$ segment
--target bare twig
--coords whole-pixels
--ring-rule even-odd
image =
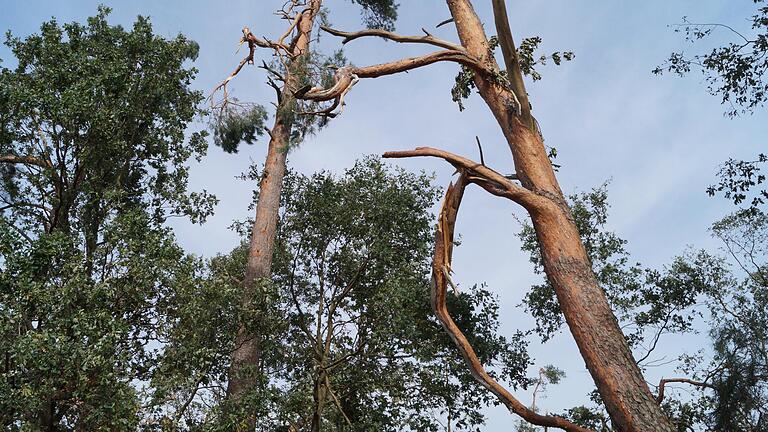
[[[658,403],[662,402],[664,398],[665,388],[666,384],[671,383],[683,383],[692,385],[697,387],[706,388],[714,388],[714,386],[710,384],[705,382],[697,381],[686,378],[671,378],[667,379],[661,379],[659,383],[658,390],[658,395],[656,399]]]
[[[483,151],[481,144],[481,143],[478,136],[476,136],[476,140],[479,151],[480,158],[480,162],[484,167],[485,165]]]
[[[452,17],[442,21],[436,25],[436,29],[440,27],[448,24],[454,22],[454,18]]]
[[[388,31],[380,29],[370,29],[354,32],[347,32],[331,28],[323,25],[321,29],[335,36],[344,38],[341,44],[345,44],[361,37],[378,37],[402,43],[416,43],[429,44],[450,50],[466,52],[465,48],[458,44],[436,38],[424,29],[425,36],[407,36],[401,35]]]

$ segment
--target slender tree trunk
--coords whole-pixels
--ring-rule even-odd
[[[242,302],[247,306],[259,301],[259,283],[270,279],[282,183],[287,169],[286,160],[289,148],[295,104],[293,95],[297,88],[299,80],[296,70],[290,70],[293,66],[300,65],[301,57],[309,52],[310,37],[313,24],[321,5],[321,0],[312,0],[303,11],[297,27],[299,32],[293,51],[295,58],[285,74],[286,82],[281,92],[282,96],[278,105],[275,123],[270,132],[270,140],[263,174],[259,186],[259,197],[250,241],[247,265],[243,282]],[[227,396],[232,402],[238,402],[258,383],[260,373],[262,335],[259,326],[260,316],[255,316],[250,325],[240,322],[235,342],[236,342],[229,373]]]
[[[321,369],[315,379],[313,396],[314,404],[315,404],[314,409],[311,426],[311,432],[320,432],[321,430],[322,413],[325,407],[327,399],[326,376],[325,377],[326,372]]]
[[[569,209],[556,178],[541,138],[529,122],[517,115],[518,108],[514,95],[484,77],[477,76],[475,81],[480,93],[493,113],[502,129],[514,157],[516,173],[524,187],[550,200],[552,204],[549,211],[530,212],[539,242],[545,271],[555,291],[567,323],[616,428],[623,432],[673,431],[672,426],[651,393],[634,358],[603,291],[597,281]],[[482,25],[469,0],[447,0],[462,43],[471,55],[495,66]],[[524,95],[525,89],[518,87],[518,93]],[[511,73],[514,86],[514,69]]]

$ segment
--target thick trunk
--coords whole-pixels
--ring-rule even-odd
[[[554,288],[567,323],[616,428],[623,432],[673,431],[672,426],[655,400],[634,360],[630,349],[602,290],[597,281],[569,209],[564,199],[541,138],[530,126],[523,123],[518,115],[514,97],[509,90],[492,83],[487,77],[477,76],[476,81],[479,91],[496,118],[504,133],[514,157],[516,173],[524,187],[546,198],[551,202],[546,211],[530,212],[540,245],[544,267],[549,280]],[[496,68],[495,61],[490,53],[482,25],[468,0],[447,0],[448,4],[455,21],[461,41],[469,53]]]
[[[277,111],[275,123],[270,133],[270,141],[263,174],[259,186],[259,197],[256,207],[256,213],[252,229],[247,264],[243,281],[242,303],[250,306],[259,300],[258,294],[260,281],[271,279],[271,269],[283,180],[287,169],[286,162],[292,127],[290,111],[295,107],[293,94],[296,90],[299,79],[295,71],[287,70],[286,81]],[[238,402],[258,383],[260,372],[262,335],[259,326],[260,317],[256,315],[249,325],[240,322],[235,341],[236,342],[229,373],[227,396],[230,401]],[[314,20],[321,6],[321,0],[312,0],[309,6],[302,11],[298,26],[298,34],[293,52],[295,56],[294,64],[301,65],[301,57],[309,51],[310,35]]]

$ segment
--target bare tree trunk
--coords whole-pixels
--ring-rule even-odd
[[[517,115],[516,97],[508,90],[503,90],[477,75],[475,81],[481,95],[493,113],[502,129],[514,157],[516,173],[524,187],[551,201],[550,211],[530,211],[539,242],[545,271],[555,291],[567,323],[616,428],[627,432],[673,431],[672,426],[651,393],[634,358],[603,291],[597,281],[569,209],[556,178],[541,138],[532,125]],[[482,25],[469,0],[447,0],[463,46],[483,62],[494,63]],[[525,95],[521,79],[517,87],[518,96]],[[510,74],[513,78],[519,71],[512,70]],[[517,80],[511,79],[514,89]]]
[[[296,74],[302,71],[290,70],[293,66],[301,64],[302,56],[308,53],[314,19],[320,9],[322,0],[311,0],[305,9],[298,14],[297,33],[292,53],[293,59],[285,75],[285,83],[281,92],[282,96],[278,105],[275,123],[270,132],[271,137],[263,174],[259,186],[259,197],[256,207],[256,213],[251,235],[247,265],[243,282],[242,302],[247,306],[259,300],[259,281],[268,281],[271,277],[271,269],[283,179],[287,170],[286,161],[291,136],[293,111],[295,106],[294,94],[298,86],[299,78]],[[227,396],[230,401],[238,402],[258,383],[261,359],[261,335],[259,326],[260,316],[256,316],[251,326],[240,323],[236,337],[236,343],[229,372]]]

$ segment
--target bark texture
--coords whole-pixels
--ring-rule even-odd
[[[481,95],[498,121],[514,157],[516,173],[523,186],[548,200],[548,205],[529,211],[540,244],[544,267],[549,280],[554,288],[567,323],[616,428],[625,432],[674,431],[673,427],[653,397],[634,358],[604,293],[597,281],[573,219],[557,181],[540,135],[517,114],[514,100],[521,99],[525,91],[521,83],[517,84],[512,80],[512,87],[518,87],[518,96],[511,95],[511,90],[495,84],[477,74],[475,82]],[[498,69],[489,49],[487,39],[480,21],[468,0],[447,0],[448,5],[455,22],[461,42],[470,54]]]
[[[280,50],[289,50],[290,63],[285,75],[285,83],[281,89],[275,122],[270,132],[270,140],[264,170],[259,186],[259,197],[256,207],[256,212],[250,240],[247,265],[243,282],[242,300],[244,304],[251,304],[259,298],[259,283],[271,279],[271,269],[283,179],[287,170],[286,161],[292,128],[292,119],[295,114],[295,100],[293,96],[298,86],[300,70],[292,69],[296,64],[300,67],[302,59],[309,51],[313,23],[323,1],[311,0],[303,10],[298,12],[288,32],[296,31],[296,35],[290,46],[286,47],[282,42],[287,35],[283,36],[277,43],[271,43],[270,47]],[[261,336],[258,324],[260,317],[256,316],[254,321],[257,325],[247,326],[241,322],[236,337],[236,342],[229,373],[227,396],[232,402],[239,402],[257,383],[261,366]],[[251,55],[238,68],[232,76],[236,74],[245,63],[253,60],[253,45],[263,46],[263,43],[255,43],[251,33],[245,29],[244,38],[251,46]]]

